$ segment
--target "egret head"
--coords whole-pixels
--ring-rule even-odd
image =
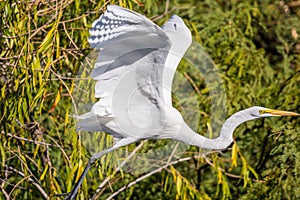
[[[180,34],[186,37],[192,38],[191,33],[187,26],[186,26],[184,22],[181,18],[174,14],[171,17],[162,27],[163,30],[168,33],[169,32],[177,32],[177,34]]]
[[[300,116],[300,114],[293,112],[278,110],[256,106],[249,108],[248,109],[250,113],[250,115],[256,118],[268,117],[277,116]]]
[[[300,116],[300,114],[293,112],[277,110],[262,107],[258,106],[254,106],[238,112],[237,112],[227,119],[223,125],[221,131],[220,135],[221,141],[219,141],[219,145],[218,148],[224,148],[228,146],[232,141],[232,139],[233,131],[241,124],[247,121],[253,120],[266,117],[279,116]],[[224,141],[221,140],[223,139]]]
[[[186,25],[182,19],[176,15],[172,15],[170,19],[162,26],[162,28],[165,32],[169,38],[172,44],[170,51],[179,55],[183,55],[190,45],[192,41],[192,37],[191,33]]]

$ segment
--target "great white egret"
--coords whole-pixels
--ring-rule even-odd
[[[100,99],[92,108],[90,112],[78,117],[79,121],[78,130],[95,131],[102,131],[114,136],[114,146],[96,154],[90,158],[84,171],[71,192],[67,195],[66,199],[73,199],[77,192],[84,178],[94,162],[102,156],[120,147],[145,139],[172,139],[202,148],[213,149],[224,149],[233,142],[232,136],[235,128],[246,121],[264,117],[277,116],[300,116],[297,113],[277,110],[256,106],[240,111],[228,118],[223,125],[219,136],[213,140],[202,136],[193,131],[184,121],[180,113],[172,106],[171,95],[172,80],[178,64],[191,43],[191,33],[180,17],[173,15],[161,28],[145,17],[133,11],[109,4],[105,13],[100,18],[93,22],[90,32],[89,42],[92,47],[100,50],[100,55],[90,76],[97,81],[95,88],[95,97]]]

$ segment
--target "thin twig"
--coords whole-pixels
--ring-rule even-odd
[[[227,172],[223,169],[219,167],[218,166],[218,170],[222,171],[226,175],[230,177],[239,179],[243,179],[245,178],[238,175],[235,175]],[[215,168],[215,165],[211,162],[210,161],[206,156],[203,156],[205,160],[211,167]],[[254,179],[251,180],[253,181],[262,183],[265,181]]]
[[[143,180],[156,173],[158,173],[170,166],[174,165],[178,163],[187,161],[192,159],[193,158],[198,158],[203,157],[207,163],[213,167],[215,166],[207,159],[206,155],[210,154],[212,153],[208,153],[206,154],[201,154],[197,156],[191,157],[182,158],[166,164],[167,165],[165,165],[142,176],[131,182],[125,186],[122,187],[107,198],[106,200],[110,200],[112,199],[119,194],[119,193],[132,186]],[[231,177],[241,179],[243,179],[243,177],[225,172],[223,169],[219,168],[223,172],[228,176]],[[264,181],[253,179],[253,181],[258,182],[262,182]]]
[[[166,15],[168,13],[169,5],[169,0],[166,0],[165,13]]]
[[[12,171],[27,179],[39,190],[42,195],[44,199],[48,199],[48,195],[47,194],[40,185],[40,184],[31,178],[30,177],[26,177],[26,175],[22,172],[10,166],[6,165],[5,164],[5,168],[7,168],[7,169]]]
[[[8,170],[6,169],[4,173],[5,175],[5,179],[0,179],[2,181],[1,188],[1,189],[7,200],[10,200],[11,199],[9,194],[4,190],[5,183],[6,183],[9,185],[11,184],[7,183],[7,181],[6,182],[8,175]]]
[[[70,19],[59,22],[60,23],[67,23],[75,21],[87,16],[91,15],[92,14],[98,13],[100,11],[98,10],[96,11],[89,11],[85,13],[87,14],[83,14],[77,17]]]
[[[114,171],[112,176],[118,172],[120,171],[120,170],[134,154],[149,140],[143,140],[129,155],[115,170],[116,171]],[[107,177],[98,187],[95,193],[92,198],[93,199],[97,199],[99,195],[103,194],[102,193],[104,185],[106,185],[107,181],[108,183],[110,179],[110,177]],[[101,189],[102,191],[100,191]]]
[[[0,133],[4,135],[8,135],[10,137],[20,140],[33,143],[39,145],[44,145],[48,147],[48,146],[55,147],[60,149],[64,156],[68,161],[69,163],[69,159],[66,153],[63,149],[57,142],[55,139],[50,136],[46,134],[43,135],[49,138],[49,139],[55,143],[55,146],[54,144],[44,143],[46,142],[41,142],[25,138],[14,135],[13,135],[10,133],[6,133],[3,131],[0,132]]]
[[[14,135],[13,135],[10,133],[6,133],[3,131],[1,131],[1,134],[6,135],[13,138],[24,141],[33,143],[35,144],[48,146],[57,147],[59,148],[60,147],[52,144],[51,144],[43,142],[40,142],[38,141],[25,138]]]
[[[142,176],[131,182],[127,185],[122,187],[107,198],[106,200],[110,200],[112,199],[121,192],[126,189],[136,184],[144,179],[145,179],[156,173],[160,172],[164,169],[172,165],[192,159],[192,157],[187,157],[185,158],[179,159],[175,161],[169,163],[159,168],[148,173],[143,176]]]
[[[172,152],[168,159],[167,164],[170,163],[173,157],[176,152],[177,149],[179,145],[179,142],[176,142],[176,143],[175,147],[174,147]]]
[[[66,34],[70,41],[76,49],[76,50],[80,50],[79,49],[69,34],[66,28],[66,27],[65,23],[62,23],[63,25],[64,30]]]
[[[68,92],[72,101],[72,103],[74,107],[75,111],[75,114],[78,115],[78,112],[76,104],[74,99],[71,93],[69,88],[66,84],[62,79],[60,75],[55,72],[55,71],[50,68],[52,67],[49,67],[49,69],[60,81],[64,86]]]
[[[183,74],[192,85],[194,89],[197,93],[199,96],[203,96],[202,95],[199,89],[191,77],[185,72],[183,72]]]

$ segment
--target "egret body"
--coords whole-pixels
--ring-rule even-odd
[[[233,140],[233,132],[236,127],[247,121],[269,116],[300,116],[296,113],[276,110],[256,106],[237,112],[225,121],[218,137],[214,139],[204,137],[195,132],[186,124],[181,115],[172,105],[171,96],[172,81],[177,67],[186,50],[190,46],[192,39],[190,32],[180,17],[173,15],[161,28],[145,17],[133,11],[109,4],[105,13],[100,18],[93,22],[90,32],[89,42],[92,47],[100,50],[100,55],[90,76],[97,81],[95,88],[95,97],[101,99],[93,105],[90,112],[79,116],[78,130],[95,131],[103,131],[114,137],[114,146],[96,154],[91,157],[83,173],[71,192],[67,195],[66,199],[74,199],[81,184],[88,171],[96,160],[102,156],[120,147],[145,139],[171,139],[202,148],[211,149],[223,149],[229,146]]]

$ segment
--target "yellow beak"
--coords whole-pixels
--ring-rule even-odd
[[[293,112],[278,110],[264,110],[263,113],[268,113],[273,115],[274,116],[300,116],[300,114]]]

